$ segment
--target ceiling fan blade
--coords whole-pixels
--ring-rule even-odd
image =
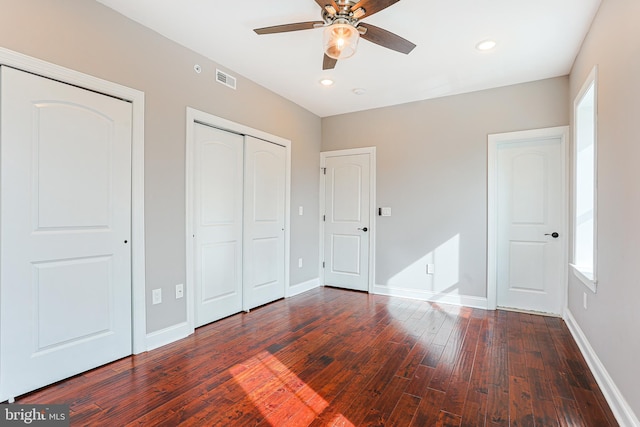
[[[370,16],[394,4],[400,0],[361,0],[355,5],[350,9],[354,11],[361,7],[365,9],[365,13],[360,19]]]
[[[361,37],[371,42],[390,49],[396,51],[406,54],[410,53],[416,46],[415,44],[395,34],[381,28],[368,24],[363,23],[358,25],[358,27],[366,28],[367,31]]]
[[[337,62],[337,59],[332,58],[325,54],[323,60],[323,70],[333,69],[335,66]]]
[[[259,35],[285,32],[296,31],[316,28],[316,26],[320,26],[324,25],[324,21],[311,21],[307,22],[303,22],[272,26],[268,27],[260,28],[253,30]]]

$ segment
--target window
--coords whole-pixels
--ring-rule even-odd
[[[585,285],[595,292],[596,288],[596,193],[596,176],[597,154],[596,150],[597,90],[597,69],[594,68],[574,101],[574,191],[575,199],[573,224],[574,222],[574,249],[572,266],[575,274]]]

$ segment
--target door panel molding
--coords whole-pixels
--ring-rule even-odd
[[[131,184],[132,198],[131,213],[132,311],[133,321],[132,330],[133,338],[132,347],[134,355],[147,351],[145,283],[144,187],[144,92],[57,65],[4,48],[0,47],[0,64],[100,93],[131,102],[132,106],[132,167]]]
[[[323,265],[325,253],[325,223],[322,216],[326,214],[325,187],[324,171],[326,164],[327,158],[336,157],[359,155],[365,154],[370,156],[369,179],[369,217],[367,221],[369,225],[369,238],[368,261],[369,267],[367,293],[374,293],[375,273],[375,258],[376,224],[376,147],[365,147],[349,149],[320,152],[321,167],[319,171],[321,175],[320,184],[320,209],[319,213],[320,229],[320,243],[319,260],[320,282],[323,287],[325,284],[325,269]]]
[[[487,135],[488,139],[487,216],[487,308],[494,311],[497,307],[498,257],[498,234],[499,230],[498,217],[498,158],[499,146],[506,144],[520,144],[526,141],[550,139],[560,139],[561,151],[562,207],[562,229],[566,236],[568,229],[568,170],[567,166],[568,152],[568,126],[555,127]],[[567,277],[568,271],[567,257],[568,253],[568,238],[564,238],[562,252],[562,266],[563,270],[562,279],[562,311],[566,310]],[[555,313],[562,316],[562,313]]]

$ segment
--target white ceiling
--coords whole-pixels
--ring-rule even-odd
[[[297,22],[320,20],[320,8],[314,0],[240,0],[97,0],[105,5],[224,66],[227,73],[242,75],[311,111],[321,117],[566,75],[570,72],[575,57],[601,0],[403,0],[362,21],[381,27],[413,42],[418,46],[407,56],[361,39],[355,56],[337,64],[334,70],[322,71],[322,29],[266,35],[255,35],[253,28]],[[475,50],[476,43],[489,38],[497,40],[498,46],[488,53]],[[332,87],[323,87],[318,82],[327,76],[336,82]],[[355,88],[365,89],[366,93],[359,95],[352,93]]]

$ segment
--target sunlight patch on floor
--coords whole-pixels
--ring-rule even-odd
[[[302,380],[277,358],[267,351],[263,351],[245,362],[234,366],[229,370],[235,380],[243,389],[246,395],[269,423],[274,426],[297,425],[306,425],[320,415],[330,404]],[[339,413],[333,421],[346,421],[346,423],[340,422],[336,425],[354,426]]]

